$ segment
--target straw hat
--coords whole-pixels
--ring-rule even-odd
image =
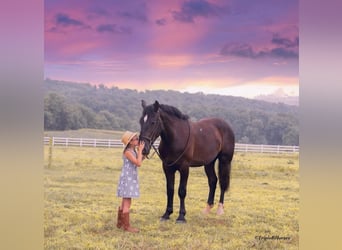
[[[121,139],[121,140],[125,147],[127,146],[134,137],[138,135],[138,133],[137,132],[125,131]]]

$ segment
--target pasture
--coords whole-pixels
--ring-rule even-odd
[[[299,154],[276,154],[236,153],[232,162],[231,185],[225,199],[225,214],[219,217],[216,214],[219,191],[219,186],[216,191],[215,204],[212,213],[205,217],[202,212],[206,204],[208,189],[207,180],[203,167],[190,169],[186,202],[187,224],[175,224],[178,215],[179,201],[176,190],[174,200],[174,213],[169,221],[160,222],[159,218],[164,213],[166,205],[166,184],[160,161],[156,155],[151,160],[145,160],[139,171],[141,197],[132,201],[131,224],[141,230],[139,234],[131,234],[116,228],[117,208],[122,200],[116,196],[116,189],[122,163],[122,149],[112,148],[51,147],[44,146],[44,249],[213,249],[299,249]],[[177,172],[175,189],[177,189],[179,177]]]

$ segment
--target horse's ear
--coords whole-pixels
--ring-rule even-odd
[[[145,109],[146,108],[146,104],[145,100],[141,100],[142,107]]]
[[[157,99],[153,105],[154,107],[154,112],[157,112],[160,106],[159,101],[158,103]]]

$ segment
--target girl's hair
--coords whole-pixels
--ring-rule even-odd
[[[132,139],[126,146],[123,151],[124,154],[126,150],[129,150],[127,149],[131,147],[128,147],[131,145]],[[135,151],[135,147],[133,147],[134,152]]]

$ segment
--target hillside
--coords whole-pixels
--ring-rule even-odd
[[[297,96],[290,96],[286,94],[283,90],[279,88],[279,89],[274,92],[274,93],[266,95],[261,95],[254,97],[254,99],[259,100],[263,100],[268,102],[277,103],[282,103],[290,105],[294,105],[298,106],[299,104],[299,97]]]
[[[299,145],[299,122],[298,107],[279,103],[277,104],[269,102],[238,97],[215,95],[207,95],[203,93],[192,94],[169,90],[154,90],[140,91],[129,89],[120,89],[116,87],[108,88],[102,85],[97,87],[87,83],[83,84],[45,79],[44,84],[44,126],[45,130],[65,130],[85,128],[116,130],[139,130],[139,119],[141,115],[141,100],[144,99],[149,104],[157,100],[162,103],[177,107],[184,113],[190,116],[193,121],[206,117],[221,117],[231,124],[235,133],[237,142],[245,143],[291,145]]]

